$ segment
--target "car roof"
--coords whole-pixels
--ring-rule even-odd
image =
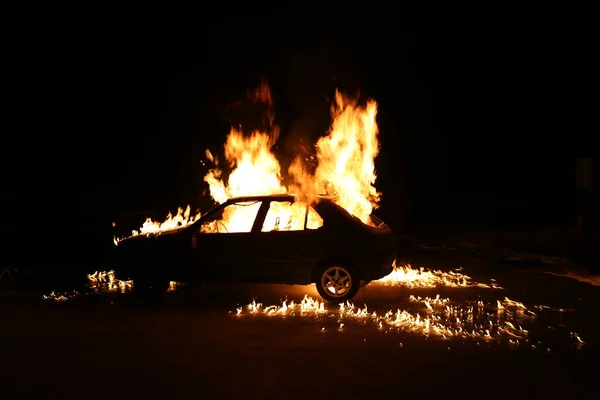
[[[295,194],[282,193],[282,194],[261,195],[253,196],[245,196],[229,198],[226,202],[227,203],[245,202],[270,200],[275,201],[286,201],[293,200],[298,196]],[[318,195],[317,197],[320,199],[329,200],[333,199],[336,197],[324,195]]]

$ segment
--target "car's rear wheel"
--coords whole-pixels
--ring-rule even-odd
[[[326,301],[334,303],[341,303],[351,299],[356,295],[360,287],[360,279],[355,269],[345,263],[333,262],[325,265],[319,268],[316,275],[316,285],[319,295]]]

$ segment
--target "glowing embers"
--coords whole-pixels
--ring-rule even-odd
[[[521,303],[507,298],[486,304],[481,301],[469,301],[458,304],[447,298],[410,296],[405,307],[381,312],[369,310],[367,306],[358,307],[348,302],[341,304],[337,307],[328,307],[323,303],[306,295],[299,303],[285,300],[279,305],[265,306],[254,301],[245,307],[238,308],[235,314],[241,317],[246,314],[250,314],[284,318],[309,318],[335,321],[339,330],[345,329],[355,322],[361,321],[387,333],[391,331],[408,332],[439,339],[462,338],[489,341],[502,341],[512,344],[519,344],[520,341],[527,340],[530,332],[521,325],[533,322],[537,315]],[[583,342],[575,333],[575,341]]]
[[[502,289],[502,287],[496,284],[493,279],[489,284],[477,282],[473,282],[472,278],[459,272],[460,269],[454,271],[446,272],[438,270],[426,270],[425,268],[413,269],[410,264],[397,266],[395,261],[393,265],[393,270],[390,274],[383,278],[373,282],[372,284],[379,284],[389,286],[402,286],[410,288],[433,288],[442,286],[451,287],[474,287],[494,289]]]

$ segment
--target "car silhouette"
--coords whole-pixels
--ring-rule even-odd
[[[232,198],[210,210],[195,222],[179,229],[151,234],[133,236],[116,243],[113,265],[117,279],[134,279],[134,288],[142,290],[166,291],[170,281],[193,283],[212,281],[231,282],[294,284],[315,284],[321,297],[328,302],[344,302],[354,297],[361,286],[391,273],[396,250],[394,237],[389,227],[375,216],[371,215],[372,224],[367,225],[338,205],[330,197],[320,197],[309,205],[292,194]]]

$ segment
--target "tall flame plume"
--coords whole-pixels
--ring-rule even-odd
[[[310,204],[320,195],[332,196],[335,202],[367,224],[371,224],[370,215],[380,202],[380,194],[375,187],[376,175],[374,162],[379,150],[376,101],[370,99],[365,106],[337,91],[331,110],[332,122],[328,133],[319,139],[316,145],[317,168],[309,172],[300,156],[295,158],[288,171],[292,183],[288,187],[284,185],[280,163],[271,150],[279,136],[279,129],[274,123],[271,92],[268,85],[264,82],[256,89],[248,93],[249,101],[267,105],[263,122],[264,130],[256,129],[245,133],[240,126],[231,128],[224,145],[225,166],[230,172],[226,175],[217,158],[207,149],[206,158],[214,164],[204,178],[209,187],[210,196],[218,203],[222,203],[233,197],[290,193],[297,195],[303,203]],[[190,216],[187,210],[179,212],[176,217],[170,217],[168,222],[159,223],[148,219],[139,231],[132,231],[133,235],[155,233],[178,228],[195,222],[200,215]],[[228,214],[222,218],[242,220],[252,215],[246,212],[247,216]],[[286,209],[281,209],[280,213],[293,217],[295,212],[290,206]]]

